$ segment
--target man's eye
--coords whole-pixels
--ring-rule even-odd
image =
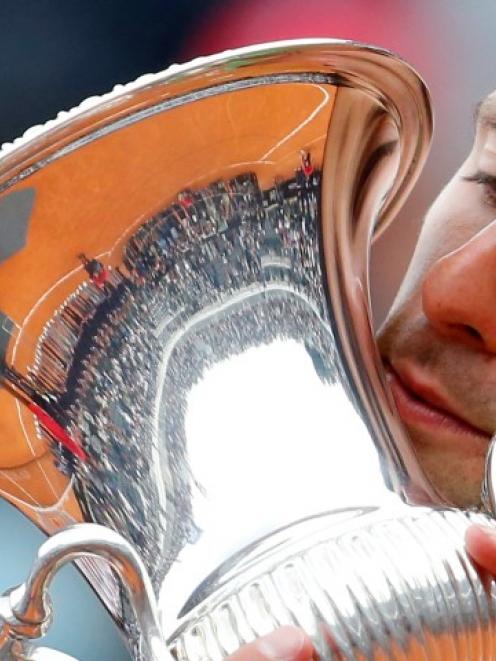
[[[463,177],[464,181],[476,183],[482,186],[484,194],[484,202],[489,205],[496,207],[496,176],[487,173],[482,171],[478,171],[473,175]]]

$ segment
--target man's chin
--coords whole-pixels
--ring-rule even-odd
[[[420,465],[447,505],[466,508],[480,505],[482,483],[484,475],[485,458],[487,447],[483,452],[481,447],[467,448],[461,452],[459,447],[450,447],[445,444],[438,445],[418,431],[408,431]]]

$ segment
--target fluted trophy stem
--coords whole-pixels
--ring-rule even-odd
[[[221,576],[209,579],[218,584],[214,598],[193,610],[173,638],[174,656],[181,661],[222,660],[228,649],[233,649],[281,625],[296,624],[304,628],[312,638],[320,659],[324,661],[371,659],[462,661],[493,658],[496,653],[495,596],[491,578],[475,567],[465,551],[463,540],[466,529],[473,523],[495,525],[490,517],[474,512],[406,508],[396,512],[379,509],[358,509],[332,513],[301,522],[258,543],[239,557],[231,580],[223,582]]]

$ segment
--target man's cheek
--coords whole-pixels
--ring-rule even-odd
[[[431,437],[416,430],[408,429],[408,434],[420,464],[427,476],[444,498],[450,503],[459,507],[472,507],[480,505],[481,487],[484,474],[485,457],[477,453],[470,455],[458,453],[455,447],[451,449],[436,443],[436,439]]]
[[[409,345],[408,337],[412,335],[412,331],[419,326],[422,320],[421,298],[418,291],[413,284],[405,282],[396,296],[389,312],[385,320],[379,329],[377,335],[379,349],[382,355],[390,355],[393,349],[405,343],[405,339]]]

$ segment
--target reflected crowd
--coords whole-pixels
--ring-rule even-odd
[[[305,346],[321,379],[334,380],[333,348],[325,328],[328,321],[321,275],[318,230],[320,172],[313,168],[309,154],[302,154],[301,165],[293,178],[275,182],[272,187],[263,191],[254,173],[244,173],[230,180],[217,181],[202,189],[182,191],[173,203],[143,223],[125,243],[122,264],[113,268],[84,255],[79,256],[88,275],[47,324],[41,336],[29,378],[39,391],[49,392],[53,415],[80,443],[89,460],[82,461],[53,435],[53,431],[39,422],[39,431],[52,442],[60,469],[74,478],[74,487],[87,518],[121,531],[138,549],[157,584],[182,547],[199,534],[190,505],[192,489],[201,489],[188,467],[185,419],[188,391],[214,363],[277,338],[293,338]],[[166,484],[166,497],[160,494],[159,481]],[[165,534],[170,557],[164,559]]]

